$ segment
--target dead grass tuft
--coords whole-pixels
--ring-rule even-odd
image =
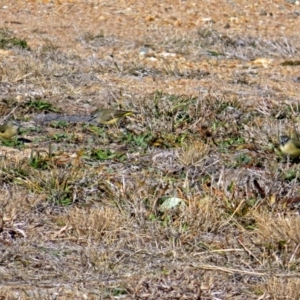
[[[114,240],[118,237],[119,231],[121,231],[124,223],[127,221],[120,218],[120,211],[116,208],[111,208],[107,207],[102,208],[92,207],[85,210],[77,208],[75,208],[69,213],[68,218],[68,223],[70,227],[71,235],[76,237],[80,240],[81,239],[94,240],[98,241],[105,240],[105,241]]]
[[[266,284],[266,289],[265,296],[280,300],[283,299],[295,299],[299,298],[299,288],[298,290],[299,283],[299,279],[297,278],[271,278]]]

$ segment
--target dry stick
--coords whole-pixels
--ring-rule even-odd
[[[227,273],[239,273],[251,275],[256,276],[272,276],[276,277],[295,278],[300,278],[300,274],[298,273],[289,273],[291,274],[283,273],[278,273],[258,272],[250,271],[239,269],[230,268],[214,266],[215,265],[208,265],[202,264],[204,265],[191,265],[194,267],[200,269],[215,271],[219,271]]]
[[[292,259],[293,260],[295,255],[298,251],[300,244],[297,244],[297,245],[289,261],[289,263],[292,263]]]
[[[221,271],[227,273],[239,273],[251,275],[256,276],[264,276],[271,275],[264,272],[265,273],[259,272],[250,271],[239,269],[229,268],[216,266],[212,265],[201,264],[199,265],[192,265],[193,267],[202,269],[206,270],[217,271]],[[300,276],[300,274],[296,274],[299,276]],[[275,275],[274,273],[273,275]]]
[[[4,117],[3,122],[5,122],[14,112],[21,104],[22,103],[18,103],[17,106],[12,109],[10,113],[8,113],[8,115]]]
[[[224,222],[224,223],[219,226],[218,230],[219,230],[223,227],[229,223],[230,223],[230,222],[233,218],[236,213],[237,213],[239,209],[245,201],[246,200],[242,200],[238,206],[229,218],[229,219]]]
[[[249,255],[253,257],[261,266],[262,264],[262,263],[249,249],[243,244],[239,238],[237,238],[237,240],[239,243]]]
[[[28,73],[22,76],[17,76],[14,80],[14,82],[17,82],[22,80],[32,75],[34,73],[31,72],[29,73]]]

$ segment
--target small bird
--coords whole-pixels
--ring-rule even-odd
[[[8,121],[8,122],[1,125],[0,126],[0,139],[5,140],[10,140],[15,136],[18,134],[19,130],[19,123],[15,120],[11,121]]]
[[[116,124],[122,117],[129,116],[133,114],[135,114],[135,112],[131,111],[120,110],[114,109],[99,109],[99,110],[95,112],[92,116],[91,120],[96,120],[99,124],[106,125]]]
[[[281,152],[291,158],[296,158],[300,156],[300,142],[294,138],[289,137],[289,136],[284,135],[279,137],[280,147]]]

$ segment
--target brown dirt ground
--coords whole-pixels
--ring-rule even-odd
[[[299,168],[297,164],[287,165],[276,148],[279,134],[298,130],[300,63],[300,7],[298,1],[245,1],[239,0],[217,1],[70,1],[4,1],[0,2],[0,29],[11,31],[14,36],[27,41],[31,51],[8,47],[0,50],[0,109],[2,120],[9,114],[22,121],[23,135],[34,142],[21,147],[0,146],[0,209],[0,299],[296,299],[300,297],[298,266],[300,241],[298,211],[294,204],[299,202],[298,189]],[[32,123],[35,114],[41,112],[30,107],[30,101],[41,99],[50,103],[62,114],[88,115],[98,107],[116,107],[138,111],[138,115],[126,119],[118,128],[87,128],[78,123],[64,128]],[[157,208],[166,195],[179,197],[186,206],[162,212]],[[99,150],[121,155],[98,161]],[[53,148],[53,158],[49,153],[49,139]]]

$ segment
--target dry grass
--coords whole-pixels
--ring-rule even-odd
[[[299,133],[299,40],[294,31],[300,25],[296,6],[284,1],[265,1],[257,6],[241,0],[224,4],[212,1],[193,4],[188,1],[173,3],[127,1],[123,2],[71,1],[5,1],[1,4],[0,37],[0,112],[2,120],[13,117],[21,121],[23,138],[31,139],[31,143],[11,142],[0,146],[0,299],[299,299],[299,293],[299,165],[297,161],[287,164],[278,149],[278,135]],[[41,113],[86,116],[99,107],[115,107],[140,112],[115,126],[108,127],[62,122],[40,123],[34,118]]]

